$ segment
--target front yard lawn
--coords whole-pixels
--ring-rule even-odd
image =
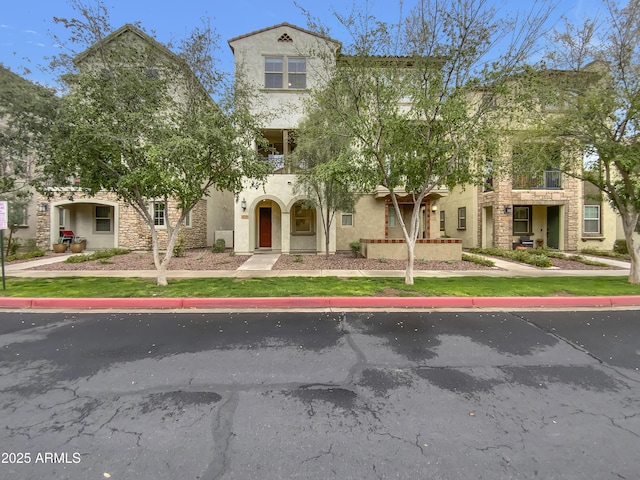
[[[629,284],[626,277],[492,277],[476,276],[478,277],[416,278],[413,286],[405,285],[402,278],[379,278],[357,277],[349,278],[327,277],[276,277],[241,279],[233,278],[205,278],[172,280],[167,287],[156,286],[154,280],[133,278],[97,277],[76,277],[33,279],[8,278],[6,291],[0,290],[1,296],[24,297],[122,298],[137,297],[296,297],[355,296],[478,296],[605,296],[640,295],[640,285]]]

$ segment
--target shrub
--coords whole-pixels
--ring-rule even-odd
[[[604,257],[611,258],[616,258],[629,259],[628,254],[624,254],[618,253],[614,251],[605,250],[601,250],[593,248],[586,248],[581,250],[581,254]]]
[[[357,258],[360,256],[361,248],[361,242],[359,241],[355,241],[348,244],[351,250],[354,257]]]
[[[480,248],[472,248],[469,250],[473,253],[482,254],[506,258],[515,261],[540,267],[547,268],[552,266],[552,264],[548,257],[543,253],[530,253],[524,250],[508,250],[496,248],[488,248],[484,249]]]
[[[64,263],[80,263],[89,261],[94,260],[107,259],[117,255],[127,254],[131,251],[127,249],[118,248],[108,249],[109,250],[96,251],[89,254],[77,255],[71,256],[66,259]]]
[[[184,234],[180,231],[177,238],[173,248],[173,256],[176,257],[184,257],[186,253],[185,248],[185,241]]]
[[[226,243],[224,239],[217,239],[212,247],[212,252],[215,253],[222,253],[225,251],[226,247]]]
[[[494,267],[496,263],[492,261],[492,260],[477,256],[478,255],[472,255],[464,253],[462,255],[462,260],[465,261],[480,265],[490,267]]]
[[[298,254],[295,254],[293,260],[296,263],[301,263],[303,262],[303,258],[302,255]]]
[[[613,249],[615,253],[622,254],[629,254],[626,240],[621,239],[623,240],[616,240],[614,244],[614,248]]]
[[[27,252],[21,254],[11,255],[6,258],[7,263],[8,262],[16,260],[23,260],[35,258],[44,256],[46,252],[45,250],[36,250]]]

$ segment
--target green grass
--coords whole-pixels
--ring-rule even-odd
[[[7,291],[0,291],[0,295],[16,297],[95,297],[99,298],[148,297],[274,297],[327,296],[374,296],[391,292],[397,296],[547,296],[566,295],[589,296],[640,295],[640,286],[628,284],[626,277],[489,277],[472,277],[430,278],[416,278],[413,286],[405,285],[402,278],[369,278],[307,277],[275,277],[248,279],[214,278],[173,280],[167,287],[156,286],[154,280],[131,278],[90,277],[75,277],[32,279],[7,278]]]

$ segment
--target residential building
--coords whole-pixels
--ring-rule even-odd
[[[220,237],[239,254],[253,254],[266,251],[286,254],[301,253],[325,253],[325,236],[320,216],[295,189],[296,175],[300,166],[294,164],[292,154],[296,149],[295,131],[305,114],[304,103],[313,88],[320,85],[328,68],[337,67],[335,60],[340,53],[340,42],[288,23],[283,23],[232,38],[228,43],[233,53],[236,71],[256,90],[252,105],[253,113],[261,120],[268,147],[260,152],[273,169],[265,184],[257,188],[248,185],[237,195],[214,191],[193,209],[184,229],[186,248],[209,246]],[[425,198],[420,211],[419,239],[416,248],[416,259],[459,259],[462,247],[491,246],[510,248],[522,242],[564,250],[591,248],[611,249],[616,236],[616,216],[607,203],[599,200],[592,187],[552,169],[493,178],[488,164],[486,183],[479,187],[469,185],[449,192],[446,188],[436,188]],[[42,246],[56,243],[60,230],[71,230],[86,239],[88,249],[119,247],[148,250],[151,241],[148,228],[132,208],[106,192],[88,198],[73,189],[53,190],[54,195],[51,201],[39,197],[38,203],[47,206],[38,210],[38,241]],[[388,189],[380,187],[360,197],[353,212],[338,212],[329,233],[329,253],[350,250],[350,242],[363,242],[363,253],[369,257],[406,258],[406,250]],[[169,56],[173,54],[135,27],[126,25],[105,38],[105,42],[121,41],[148,42]],[[158,227],[178,213],[150,200],[149,206]],[[396,192],[404,220],[408,224],[413,204],[406,192]],[[518,154],[519,145],[513,144],[502,153],[504,160]]]
[[[49,190],[50,197],[38,195],[36,202],[39,206],[37,214],[37,244],[48,248],[59,241],[61,230],[70,231],[86,241],[87,248],[93,250],[117,247],[142,250],[151,248],[151,233],[146,223],[134,209],[111,192],[100,192],[90,197],[76,188],[59,188],[53,185]],[[203,247],[213,244],[216,232],[230,232],[233,227],[233,196],[228,192],[221,192],[212,189],[209,196],[201,200],[190,212],[183,227],[185,246],[189,248]],[[180,61],[172,52],[135,26],[127,24],[110,34],[101,41],[101,47],[109,49],[124,45],[128,47],[153,48],[163,60]],[[149,199],[148,208],[152,215],[159,237],[161,249],[167,243],[166,224],[168,220],[175,221],[180,214],[176,209],[157,199]],[[93,57],[99,49],[94,45],[74,59],[80,69],[93,67]],[[226,236],[230,247],[233,236]],[[150,74],[158,74],[150,69]]]
[[[257,89],[253,113],[265,119],[263,135],[268,141],[270,149],[264,152],[265,160],[272,163],[274,172],[263,187],[245,189],[237,198],[234,226],[235,250],[237,254],[251,254],[262,251],[272,251],[284,253],[325,253],[324,231],[318,214],[314,208],[306,208],[305,199],[294,190],[296,165],[291,164],[290,155],[295,149],[295,129],[304,116],[304,101],[310,89],[320,84],[327,68],[333,68],[340,49],[340,42],[287,23],[283,23],[233,38],[228,42],[234,54],[236,69],[242,72],[242,77]],[[349,243],[360,240],[367,245],[364,249],[368,255],[377,255],[380,249],[385,249],[385,258],[406,258],[402,237],[388,191],[381,187],[374,192],[363,195],[357,203],[354,212],[339,212],[330,230],[329,253],[349,250]],[[440,256],[459,257],[460,253],[453,240],[442,241],[439,234],[437,213],[433,208],[435,200],[447,194],[445,189],[433,191],[425,200],[420,219],[421,243],[432,243],[430,251]],[[405,217],[410,217],[409,199],[400,191],[401,208]],[[427,256],[420,245],[418,255]]]

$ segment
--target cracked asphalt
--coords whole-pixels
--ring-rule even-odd
[[[355,479],[640,479],[640,324],[637,310],[557,311],[432,311],[424,312],[272,312],[106,313],[0,312],[0,478],[12,480],[71,479]]]

